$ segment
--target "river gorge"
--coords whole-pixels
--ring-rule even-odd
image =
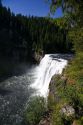
[[[46,98],[49,92],[49,84],[53,75],[57,74],[61,74],[63,70],[67,65],[68,61],[71,57],[71,55],[65,54],[46,54],[41,61],[39,65],[29,65],[25,66],[26,70],[23,74],[15,75],[7,79],[0,83],[0,125],[20,125],[23,118],[23,113],[27,106],[31,96],[35,95],[39,95],[44,97]]]

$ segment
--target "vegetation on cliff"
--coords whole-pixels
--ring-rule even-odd
[[[16,15],[10,11],[10,9],[2,6],[2,4],[0,4],[0,57],[2,60],[2,57],[6,59],[13,58],[13,60],[22,61],[32,60],[33,56],[35,52],[38,53],[44,52],[45,53],[54,53],[56,52],[63,53],[75,51],[75,58],[71,61],[69,62],[68,66],[65,71],[64,71],[62,76],[57,76],[53,78],[52,84],[50,84],[50,91],[48,99],[48,107],[51,112],[51,119],[52,125],[69,125],[73,124],[78,125],[82,125],[83,123],[83,70],[83,1],[81,0],[52,0],[51,9],[53,12],[57,7],[62,7],[62,8],[65,13],[65,17],[55,20],[47,18],[29,17],[24,16],[20,15]],[[42,117],[41,116],[43,115],[45,107],[44,106],[44,101],[41,99],[37,99],[32,101],[30,107],[28,107],[26,112],[25,115],[25,119],[26,123],[33,125],[33,124],[37,124]],[[2,71],[0,67],[0,77],[2,73],[4,74],[3,68],[2,67]],[[72,47],[73,44],[73,49]],[[34,109],[32,108],[35,107]]]
[[[67,14],[66,17],[68,22],[67,26],[69,24],[72,26],[69,28],[68,35],[68,39],[71,40],[74,46],[73,49],[75,52],[75,56],[72,61],[69,62],[68,66],[61,76],[55,76],[52,81],[52,84],[50,84],[50,93],[48,99],[48,106],[50,110],[52,110],[51,120],[52,124],[53,125],[82,125],[83,123],[83,86],[83,15],[82,17],[83,11],[83,1],[79,0],[80,1],[72,0],[74,1],[67,0],[69,1],[61,1],[63,0],[59,1],[58,0],[55,2],[56,1],[52,1],[53,9],[58,7],[61,6],[66,14]]]
[[[37,96],[33,96],[30,100],[28,105],[27,108],[27,109],[24,114],[24,121],[25,125],[37,125],[39,122],[43,117],[47,109],[46,106],[46,101],[43,97]]]

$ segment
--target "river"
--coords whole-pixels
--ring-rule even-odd
[[[46,98],[48,94],[49,90],[49,84],[51,79],[54,74],[61,74],[62,72],[62,71],[67,64],[68,61],[67,60],[71,58],[71,55],[65,54],[64,55],[58,54],[46,54],[42,60],[41,61],[39,65],[31,65],[27,67],[26,68],[26,72],[22,74],[18,75],[14,75],[11,77],[7,79],[0,83],[0,125],[20,125],[23,118],[23,113],[26,107],[31,96],[36,95],[44,96]]]

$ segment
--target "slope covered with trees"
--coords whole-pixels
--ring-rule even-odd
[[[69,62],[68,66],[61,76],[54,76],[53,81],[52,79],[53,83],[50,86],[50,92],[48,102],[49,100],[48,107],[52,110],[51,119],[52,125],[82,125],[83,123],[83,1],[81,0],[60,0],[55,0],[57,1],[52,0],[52,5],[51,3],[52,11],[55,11],[56,8],[61,7],[66,15],[64,18],[67,23],[66,27],[68,28],[69,24],[71,26],[68,31],[67,37],[73,44],[74,45],[73,48],[75,52],[75,57]]]
[[[60,53],[71,52],[71,45],[66,38],[66,33],[67,33],[66,29],[61,28],[55,23],[49,19],[48,18],[38,17],[29,17],[23,16],[20,14],[16,15],[10,11],[10,9],[2,6],[1,4],[0,7],[0,54],[1,56],[12,57],[18,60],[22,60],[21,61],[25,60],[29,60],[32,58],[34,51],[38,51],[36,52],[42,51],[45,53],[53,53],[58,52]]]

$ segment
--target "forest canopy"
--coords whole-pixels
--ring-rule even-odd
[[[58,25],[58,21],[54,19],[42,17],[35,17],[31,16],[27,17],[20,14],[15,15],[15,14],[11,12],[10,8],[3,7],[1,3],[0,6],[0,56],[13,57],[14,59],[16,56],[18,60],[30,60],[33,56],[34,52],[40,53],[39,52],[43,51],[43,53],[67,53],[72,52],[72,45],[67,38],[66,35],[68,31],[68,29],[62,27],[62,25]],[[4,36],[5,34],[5,38]]]

